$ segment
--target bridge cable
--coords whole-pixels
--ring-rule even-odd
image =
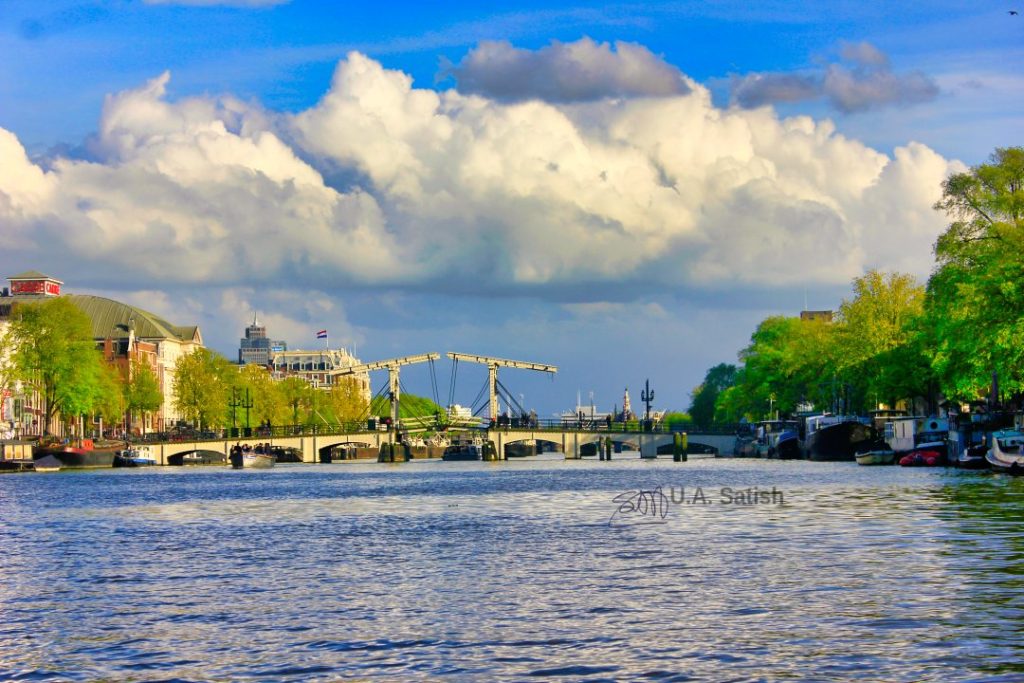
[[[436,374],[435,362],[431,359],[429,362],[429,366],[431,385],[433,395],[433,399],[436,405],[440,406],[440,402],[438,384]]]
[[[454,404],[454,397],[456,386],[458,367],[459,362],[457,358],[453,360],[452,370],[450,376],[450,381],[448,402],[446,408],[447,409]]]
[[[476,397],[475,397],[470,405],[471,408],[477,405],[477,402],[481,400],[483,396],[489,393],[488,379],[487,381],[486,378],[483,384]],[[482,411],[484,406],[489,404],[485,402],[486,403],[481,403],[480,407],[475,409],[472,414],[476,417]]]

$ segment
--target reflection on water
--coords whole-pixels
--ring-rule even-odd
[[[595,462],[423,463],[278,467],[264,472],[168,468],[0,477],[0,679],[39,680],[332,680],[341,677],[417,680],[680,680],[705,679],[1021,680],[1024,674],[1024,481],[983,474],[890,468],[859,468],[854,464],[727,460]],[[610,523],[620,493],[658,488],[703,492],[710,504],[670,504],[661,524]],[[721,505],[721,487],[781,489],[784,504]]]

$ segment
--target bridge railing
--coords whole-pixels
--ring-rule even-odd
[[[700,426],[691,422],[662,422],[639,420],[618,421],[605,419],[593,419],[585,418],[542,418],[538,419],[522,418],[499,418],[490,425],[491,429],[526,429],[538,431],[602,431],[618,433],[628,432],[645,433],[669,433],[682,432],[721,435],[732,435],[742,430],[742,425],[733,423],[722,423],[705,426]]]
[[[576,431],[622,433],[659,433],[663,434],[679,432],[726,435],[737,434],[745,425],[735,424],[721,424],[701,426],[688,422],[648,422],[643,420],[611,421],[604,419],[579,419],[553,418],[533,419],[525,418],[499,418],[489,425],[483,424],[478,427],[450,426],[450,431],[467,431],[493,429],[503,430],[508,429],[559,432]],[[182,429],[138,435],[128,438],[132,443],[162,443],[218,441],[234,439],[266,439],[388,431],[392,428],[384,421],[371,420],[330,424],[296,425],[274,425],[248,428]],[[430,425],[419,420],[400,423],[400,429],[414,431],[441,429],[441,425]]]
[[[387,431],[388,427],[385,423],[376,421],[361,421],[330,424],[298,425],[277,425],[242,428],[185,429],[149,433],[143,436],[137,435],[128,439],[135,443],[155,443],[217,441],[236,439],[265,439],[339,434],[375,431]]]

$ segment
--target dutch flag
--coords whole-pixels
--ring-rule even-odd
[[[321,330],[317,332],[316,337],[318,339],[327,339],[328,337],[328,333],[326,329],[325,330]]]

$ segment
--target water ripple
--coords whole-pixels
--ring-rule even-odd
[[[0,477],[0,680],[328,681],[343,678],[396,680],[771,680],[1024,681],[1024,515],[1024,481],[986,474],[859,467],[853,464],[719,460],[622,462],[412,463],[400,465],[292,466],[240,475],[223,468],[88,472]],[[657,487],[704,491],[711,505],[670,505],[661,523],[639,525],[611,520],[617,494]],[[718,502],[721,488],[781,489],[782,505],[736,506]]]

